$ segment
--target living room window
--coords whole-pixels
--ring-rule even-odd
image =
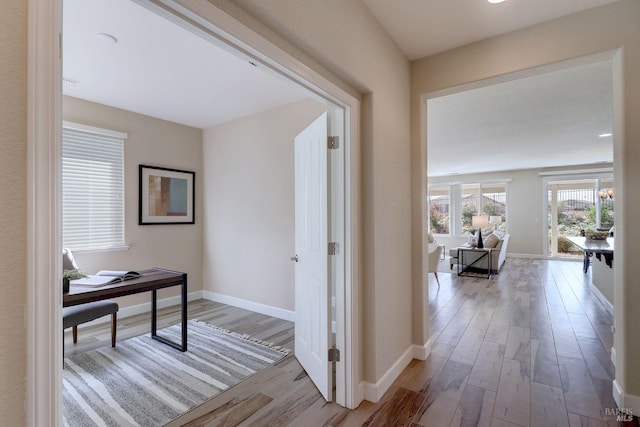
[[[122,133],[64,122],[62,140],[62,207],[63,247],[75,250],[98,250],[124,246],[124,141],[128,135]]]
[[[435,184],[429,187],[429,218],[430,230],[436,234],[445,234],[459,236],[469,233],[472,229],[472,216],[477,215],[486,215],[494,217],[500,216],[500,224],[495,224],[494,228],[506,231],[506,204],[507,182],[492,182],[490,183]]]
[[[429,212],[430,230],[436,234],[449,234],[450,225],[449,223],[450,201],[450,197],[449,186],[433,186],[435,187],[430,187],[428,200],[429,204]]]
[[[501,223],[495,226],[497,229],[506,230],[506,183],[473,183],[471,184],[461,184],[461,191],[462,232],[468,232],[472,227],[471,223],[473,215],[478,215],[497,216],[501,217]]]

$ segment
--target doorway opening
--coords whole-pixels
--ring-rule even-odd
[[[358,174],[357,170],[358,154],[359,101],[350,94],[316,73],[235,20],[229,20],[227,16],[209,2],[189,3],[190,10],[173,2],[144,2],[145,6],[157,11],[180,25],[191,26],[206,37],[247,58],[278,76],[302,87],[315,97],[339,108],[344,129],[340,143],[343,168],[330,169],[336,177],[334,185],[340,188],[338,209],[331,211],[332,223],[341,224],[336,230],[339,250],[330,276],[335,279],[335,300],[336,344],[342,347],[341,361],[336,366],[336,401],[348,407],[355,407],[359,402],[357,387],[357,347],[353,344],[352,331],[358,329],[357,317],[352,312],[358,307],[350,301],[357,301],[357,270],[351,262],[357,258],[356,231]],[[32,337],[47,337],[43,340],[35,340],[30,352],[37,375],[29,375],[29,400],[35,417],[47,415],[45,420],[60,419],[60,388],[49,385],[60,384],[61,328],[56,327],[60,322],[60,296],[45,286],[61,274],[61,268],[58,264],[60,243],[59,215],[56,195],[60,167],[59,158],[47,157],[60,150],[60,121],[50,119],[61,116],[61,94],[58,87],[61,76],[56,44],[44,43],[34,55],[39,58],[47,58],[43,76],[53,76],[35,96],[46,98],[52,93],[54,102],[38,104],[48,106],[33,114],[34,126],[50,137],[34,138],[34,157],[45,159],[49,167],[37,170],[43,179],[33,179],[35,207],[30,210],[38,227],[34,244],[38,244],[38,250],[30,249],[36,256],[30,264],[41,280],[29,280],[31,294],[50,295],[42,310],[36,309],[30,311],[30,332]],[[31,13],[43,23],[35,37],[45,40],[56,40],[60,27],[59,7],[61,2],[56,1],[35,10]]]
[[[571,213],[576,221],[584,221],[578,230],[589,224],[595,228],[608,226],[613,220],[606,215],[614,209],[607,192],[615,187],[612,177],[614,168],[613,139],[610,138],[614,126],[615,51],[571,60],[423,94],[423,147],[428,178],[426,186],[423,182],[423,198],[428,200],[429,185],[435,190],[432,201],[444,200],[452,205],[440,210],[437,204],[423,206],[423,223],[431,218],[428,215],[430,207],[436,220],[425,224],[425,229],[443,230],[437,241],[450,247],[460,246],[467,240],[462,235],[451,235],[455,221],[461,221],[462,211],[450,213],[453,204],[447,197],[457,197],[461,206],[463,193],[455,189],[466,183],[510,180],[507,189],[507,228],[511,237],[509,242],[511,258],[531,258],[531,263],[536,265],[537,259],[546,257],[552,243],[556,242],[562,222],[557,221],[554,228],[551,215],[558,215],[558,208],[573,205]],[[595,88],[604,89],[593,98],[599,120],[578,120],[575,116],[566,121],[570,132],[554,132],[547,141],[557,141],[546,147],[542,135],[550,129],[545,120],[551,111],[553,122],[564,114],[553,100],[560,91],[545,94],[543,85],[536,85],[534,101],[545,100],[545,109],[535,110],[541,114],[518,114],[524,111],[517,108],[517,99],[499,118],[503,126],[485,126],[492,118],[490,114],[491,104],[516,93],[499,86],[533,76],[551,77],[552,71],[573,71],[587,64],[585,71],[593,64],[594,75],[600,74],[605,80],[599,80],[599,85],[589,85],[588,90],[576,91],[584,94]],[[477,127],[472,133],[468,127],[456,133],[446,132],[434,119],[432,101],[448,96],[467,93],[468,105],[451,105],[449,123],[469,123]],[[571,280],[558,275],[556,282],[561,292],[573,293]],[[504,130],[515,131],[506,145],[493,144]],[[452,139],[434,147],[433,131],[439,131]],[[535,119],[529,126],[516,127],[518,121],[506,118],[515,113],[523,120]],[[502,288],[500,281],[513,281],[501,273],[490,286],[497,291]],[[590,277],[579,274],[578,281],[585,282],[587,290],[593,288]],[[585,138],[568,139],[574,130],[586,131]],[[613,342],[610,335],[601,341],[602,347],[609,351]],[[612,319],[603,303],[598,314]],[[486,168],[487,165],[498,159],[501,167]],[[536,158],[541,162],[523,167],[523,163]],[[482,97],[496,88],[493,99]],[[528,261],[513,259],[514,264],[519,265]],[[470,114],[471,106],[483,105]],[[432,289],[425,272],[424,282]],[[561,154],[566,155],[562,163],[558,163]],[[561,86],[564,91],[570,87],[563,83]],[[611,380],[616,367],[611,368]],[[526,101],[525,109],[532,106]],[[527,141],[518,148],[516,144]],[[587,142],[592,149],[585,149]],[[594,156],[586,160],[586,154]],[[581,109],[587,104],[579,103]],[[549,207],[555,201],[554,209]]]

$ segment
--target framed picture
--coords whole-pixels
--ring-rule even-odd
[[[194,188],[195,172],[172,169],[143,165],[139,165],[139,225],[164,224],[194,224],[195,186]]]

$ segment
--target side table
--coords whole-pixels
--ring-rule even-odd
[[[458,256],[458,268],[457,272],[458,276],[470,275],[472,273],[471,269],[477,269],[484,270],[486,267],[478,267],[478,263],[485,258],[487,262],[486,270],[488,279],[492,276],[491,264],[492,266],[492,248],[467,248],[461,247],[457,248]],[[465,255],[467,257],[467,261],[465,264]]]

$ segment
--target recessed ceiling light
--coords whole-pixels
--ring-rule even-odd
[[[114,36],[110,34],[106,33],[98,33],[96,36],[101,40],[112,44],[116,44],[118,41],[118,39]]]
[[[496,4],[501,3],[507,0],[488,0],[489,3]]]
[[[601,137],[599,138],[603,138],[607,137],[612,136],[612,133],[603,133],[597,136]]]

